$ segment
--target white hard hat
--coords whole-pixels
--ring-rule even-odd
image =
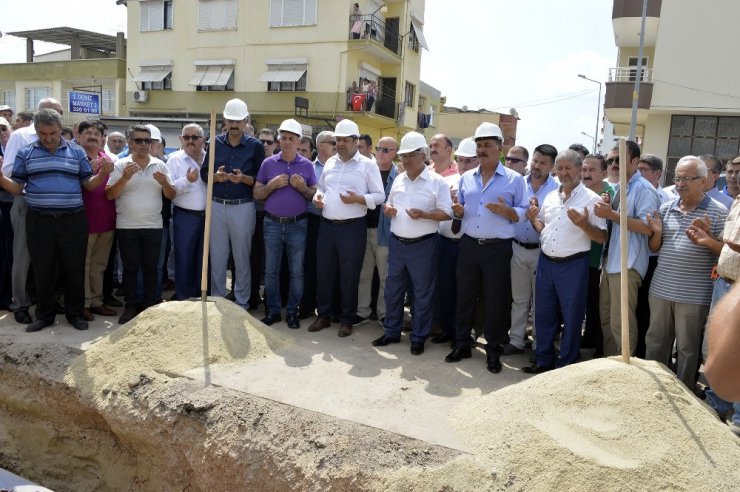
[[[354,122],[348,119],[344,119],[338,122],[334,130],[334,137],[346,137],[350,136],[359,137],[360,133],[358,125]]]
[[[299,137],[302,136],[302,126],[299,122],[294,119],[288,119],[283,121],[278,130],[279,133],[284,131],[292,133],[298,135]]]
[[[9,128],[11,127],[11,126],[7,119],[1,116],[0,117],[0,125],[3,125]]]
[[[477,157],[476,144],[474,138],[470,137],[462,140],[459,144],[456,151],[455,150],[455,155],[461,157]]]
[[[484,122],[478,126],[475,132],[474,139],[477,140],[481,138],[497,138],[501,142],[503,142],[503,136],[501,130],[498,125],[488,122]]]
[[[13,109],[8,105],[0,105],[0,111],[10,111],[12,116],[13,113]]]
[[[424,136],[419,133],[415,132],[410,132],[402,137],[399,150],[396,153],[400,155],[408,153],[413,152],[419,149],[425,149],[429,147]]]
[[[155,126],[151,124],[146,124],[148,125],[144,125],[150,130],[150,135],[152,140],[162,141],[161,140],[161,133],[159,129]]]
[[[236,98],[228,101],[225,106],[223,114],[224,119],[235,121],[241,121],[247,118],[249,115],[247,104],[240,99]]]

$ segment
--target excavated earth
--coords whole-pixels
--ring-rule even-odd
[[[631,365],[604,359],[582,363],[483,394],[448,413],[448,423],[465,446],[455,449],[185,376],[192,369],[247,367],[294,346],[296,340],[264,326],[226,300],[205,303],[173,302],[152,308],[83,351],[56,343],[26,343],[9,334],[0,335],[0,466],[56,491],[129,490],[339,491],[596,490],[736,490],[740,485],[740,446],[733,434],[662,366],[637,360]],[[425,408],[413,408],[411,414],[423,419]],[[317,388],[331,400],[333,388]]]

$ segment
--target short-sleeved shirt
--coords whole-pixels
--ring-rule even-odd
[[[29,209],[36,209],[57,211],[70,210],[83,207],[82,192],[82,182],[92,177],[92,170],[84,150],[79,146],[61,139],[59,146],[53,153],[44,148],[38,140],[20,149],[16,156],[11,179],[18,183],[25,184],[25,195]]]
[[[121,229],[159,229],[163,228],[162,219],[162,187],[153,177],[154,172],[158,171],[166,175],[168,180],[171,184],[167,166],[159,159],[149,156],[149,162],[146,168],[135,173],[125,185],[119,197],[115,199],[117,216],[116,228]],[[108,186],[114,185],[123,175],[123,171],[128,163],[134,162],[130,155],[114,163],[114,169],[109,178]]]
[[[567,214],[569,209],[574,209],[580,213],[584,213],[584,209],[588,209],[588,220],[590,224],[602,230],[606,230],[606,220],[595,215],[593,209],[595,204],[602,198],[579,182],[565,203],[559,189],[551,191],[545,198],[540,208],[539,219],[546,225],[540,234],[541,244],[541,252],[549,257],[561,258],[588,251],[591,247],[591,239],[582,229],[574,224]]]
[[[102,183],[96,188],[91,191],[83,188],[82,194],[88,225],[88,232],[91,234],[97,234],[112,231],[116,228],[116,216],[115,203],[105,197],[105,190],[109,177],[105,177]],[[103,152],[98,152],[98,158],[108,158],[107,154]],[[100,167],[93,173],[97,175],[100,171]]]
[[[214,173],[223,165],[225,173],[231,173],[238,168],[244,175],[256,177],[260,165],[265,158],[264,147],[258,139],[243,134],[240,141],[235,147],[228,142],[228,134],[217,135],[215,144],[209,145],[201,170],[201,179],[207,183],[209,154],[215,147]],[[232,200],[243,199],[252,200],[252,187],[242,183],[234,183],[228,180],[224,182],[213,182],[213,197]]]
[[[417,209],[427,212],[434,210],[441,210],[451,217],[452,213],[449,187],[442,176],[425,167],[422,172],[414,180],[410,179],[406,172],[401,173],[394,181],[388,198],[387,203],[397,209],[397,215],[391,219],[390,231],[401,238],[415,238],[430,234],[437,233],[439,221],[427,219],[413,219],[408,215],[407,210],[412,209]]]
[[[659,209],[660,204],[657,192],[652,184],[643,177],[636,171],[627,183],[627,217],[632,218],[640,218],[645,224],[647,215]],[[643,279],[648,269],[649,257],[648,236],[640,233],[629,231],[628,236],[628,268],[636,270]],[[609,243],[609,249],[605,267],[607,273],[612,274],[621,272],[620,224],[613,223]],[[619,191],[619,185],[614,185],[615,201]]]
[[[662,244],[659,252],[658,263],[651,282],[650,294],[669,301],[692,304],[710,305],[713,287],[711,272],[717,258],[709,249],[695,244],[686,236],[686,231],[694,219],[701,219],[708,215],[711,223],[710,232],[715,237],[721,237],[724,224],[728,214],[727,209],[718,202],[705,195],[703,200],[692,210],[684,214],[679,207],[680,196],[660,206],[660,213],[663,224],[662,237]]]
[[[474,238],[482,239],[501,238],[513,238],[515,234],[515,224],[506,218],[492,212],[484,206],[488,203],[499,203],[499,198],[503,199],[505,204],[515,209],[520,221],[524,220],[528,206],[528,200],[524,178],[518,173],[507,168],[499,163],[493,175],[485,185],[482,182],[480,166],[464,173],[461,179],[458,195],[458,202],[464,205],[464,212],[461,229],[463,233]]]
[[[536,197],[540,206],[543,204],[545,199],[549,193],[559,188],[559,182],[552,176],[548,175],[545,182],[541,184],[538,190],[534,191],[531,184],[531,175],[525,178],[527,198]],[[530,220],[521,220],[515,224],[515,239],[521,242],[532,244],[538,243],[540,239],[539,235],[534,228]]]
[[[316,180],[313,163],[298,153],[292,161],[288,162],[283,159],[283,152],[278,153],[265,159],[262,164],[256,177],[256,181],[266,185],[275,177],[284,174],[290,177],[295,174],[301,175],[308,187],[316,186]],[[294,217],[306,212],[308,207],[307,199],[289,183],[287,186],[273,190],[265,200],[264,208],[268,213],[281,217]]]

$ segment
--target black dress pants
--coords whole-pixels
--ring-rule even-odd
[[[160,252],[162,236],[162,228],[156,229],[117,229],[118,242],[123,269],[123,283],[125,294],[125,308],[138,308],[145,309],[157,303],[156,289],[158,278],[157,268]],[[143,275],[143,299],[138,292],[137,284],[138,278],[138,273],[141,268]]]

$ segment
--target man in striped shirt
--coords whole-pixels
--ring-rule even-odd
[[[55,302],[57,272],[61,273],[64,288],[65,310],[68,321],[75,329],[84,330],[89,327],[83,316],[85,297],[84,279],[88,226],[83,206],[81,185],[90,191],[102,184],[112,170],[112,164],[108,161],[101,165],[101,171],[93,177],[90,164],[83,149],[62,139],[61,134],[62,126],[61,115],[53,109],[40,109],[34,117],[34,125],[38,140],[21,149],[16,157],[11,178],[2,177],[1,186],[15,196],[25,189],[28,212],[26,219],[28,247],[37,287],[37,299],[36,320],[26,327],[26,332],[36,332],[53,323],[56,315]]]
[[[646,336],[646,359],[659,361],[666,365],[670,365],[674,338],[677,346],[677,376],[689,389],[693,390],[698,361],[702,332],[711,301],[713,288],[711,273],[721,249],[721,243],[709,240],[708,236],[720,237],[729,211],[723,205],[706,195],[703,190],[707,174],[706,164],[695,156],[684,156],[677,164],[674,180],[678,197],[663,204],[659,211],[648,215],[647,220],[652,233],[648,243],[652,251],[660,251],[649,294],[650,312],[650,326]],[[699,229],[709,233],[700,234]]]

